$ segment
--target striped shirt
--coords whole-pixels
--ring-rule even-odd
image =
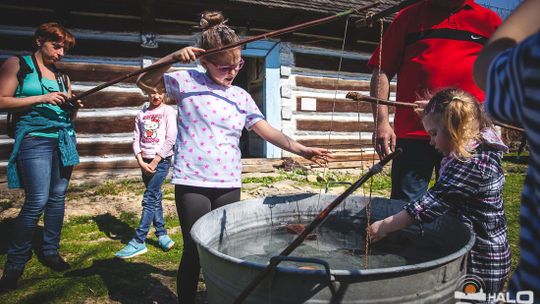
[[[532,290],[539,299],[540,297],[540,31],[515,47],[510,49],[496,57],[490,67],[487,86],[486,111],[497,120],[518,123],[525,128],[531,156],[522,196],[520,222],[520,258],[518,267],[512,277],[510,288],[512,294],[525,290]]]
[[[476,275],[483,279],[487,293],[495,293],[501,290],[508,276],[510,269],[510,249],[507,237],[507,227],[503,204],[502,191],[505,180],[500,160],[503,154],[499,148],[483,144],[477,148],[476,152],[469,158],[465,160],[447,157],[445,165],[436,184],[419,200],[411,202],[404,207],[410,216],[419,222],[430,222],[447,212],[455,216],[474,232],[476,238],[475,243],[469,254],[467,269],[467,273]]]

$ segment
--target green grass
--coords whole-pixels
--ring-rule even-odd
[[[72,218],[65,223],[62,233],[61,252],[72,265],[72,269],[64,273],[56,273],[43,266],[34,255],[28,264],[17,290],[0,296],[0,303],[153,303],[177,303],[174,295],[176,271],[182,251],[182,238],[177,217],[166,218],[166,226],[177,244],[170,252],[163,252],[158,248],[156,238],[151,234],[148,244],[148,253],[126,261],[113,258],[114,253],[122,248],[132,236],[139,220],[138,214],[122,213],[117,217],[107,214]],[[517,159],[513,154],[505,157],[503,165],[507,174],[503,191],[512,253],[512,272],[519,258],[519,216],[520,198],[526,171],[527,156]],[[79,197],[94,197],[99,201],[100,197],[127,192],[142,194],[143,188],[139,180],[124,180],[122,181],[108,181],[98,185],[81,185],[70,187],[69,199],[75,199]],[[305,171],[293,172],[282,171],[279,175],[259,178],[244,178],[243,183],[260,183],[260,187],[267,187],[277,182],[288,180],[292,180],[301,185],[306,185],[317,188],[324,187],[327,183],[321,179],[316,182],[309,182]],[[7,241],[12,233],[13,219],[8,219],[0,222],[0,268],[4,264],[6,257]],[[388,195],[391,183],[389,175],[379,174],[373,180],[372,188],[375,195]],[[360,176],[352,174],[337,174],[332,172],[327,175],[328,180],[336,182],[354,182]],[[174,199],[174,186],[164,186],[164,199]],[[11,199],[1,199],[0,208],[11,205]],[[369,183],[365,184],[363,193],[369,193]],[[343,187],[344,185],[330,183],[330,187]],[[38,231],[36,240],[42,231]]]
[[[72,268],[64,273],[56,273],[43,266],[34,255],[28,264],[17,290],[0,296],[0,303],[72,303],[105,302],[109,299],[123,303],[145,303],[155,301],[159,303],[174,303],[177,297],[170,291],[175,289],[175,276],[182,250],[182,243],[178,219],[174,218],[166,218],[166,227],[170,230],[179,232],[169,234],[177,244],[168,252],[164,252],[158,247],[156,238],[152,234],[147,243],[148,253],[126,261],[113,258],[114,253],[122,248],[132,236],[139,220],[136,215],[129,213],[122,213],[118,218],[108,214],[91,217],[78,217],[65,223],[62,233],[61,253],[70,263]],[[1,265],[5,263],[6,255],[4,250],[0,258]]]

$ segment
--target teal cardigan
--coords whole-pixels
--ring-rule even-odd
[[[25,136],[30,133],[37,132],[47,129],[54,128],[58,129],[59,133],[58,142],[61,161],[63,166],[72,166],[80,163],[75,143],[71,139],[67,129],[72,129],[72,123],[56,121],[45,117],[35,110],[31,110],[29,113],[21,117],[16,126],[15,135],[15,140],[12,152],[9,159],[7,175],[8,181],[8,186],[10,189],[21,188],[20,180],[17,168],[17,157],[20,146]]]

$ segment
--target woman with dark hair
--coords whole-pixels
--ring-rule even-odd
[[[74,110],[68,112],[62,106],[67,98],[71,96],[70,80],[57,70],[55,65],[75,43],[73,35],[58,23],[46,23],[39,26],[35,33],[35,50],[31,55],[8,58],[0,68],[0,110],[7,111],[12,119],[8,119],[8,134],[11,127],[15,141],[8,165],[8,188],[23,188],[25,193],[25,201],[17,218],[0,284],[0,292],[16,288],[17,282],[32,254],[32,239],[40,216],[44,213],[44,223],[42,257],[42,263],[56,271],[66,271],[70,266],[58,253],[61,231],[63,225],[65,196],[73,166],[79,163],[75,137],[72,121],[75,117],[77,109],[82,106],[79,100]]]

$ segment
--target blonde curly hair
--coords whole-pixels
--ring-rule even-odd
[[[434,122],[444,124],[444,129],[450,140],[450,146],[454,154],[459,158],[467,158],[471,156],[471,150],[470,143],[471,141],[480,139],[480,131],[489,127],[493,127],[493,124],[484,111],[482,105],[470,94],[462,90],[453,88],[448,88],[438,92],[432,97],[424,110],[423,120],[432,118]]]

